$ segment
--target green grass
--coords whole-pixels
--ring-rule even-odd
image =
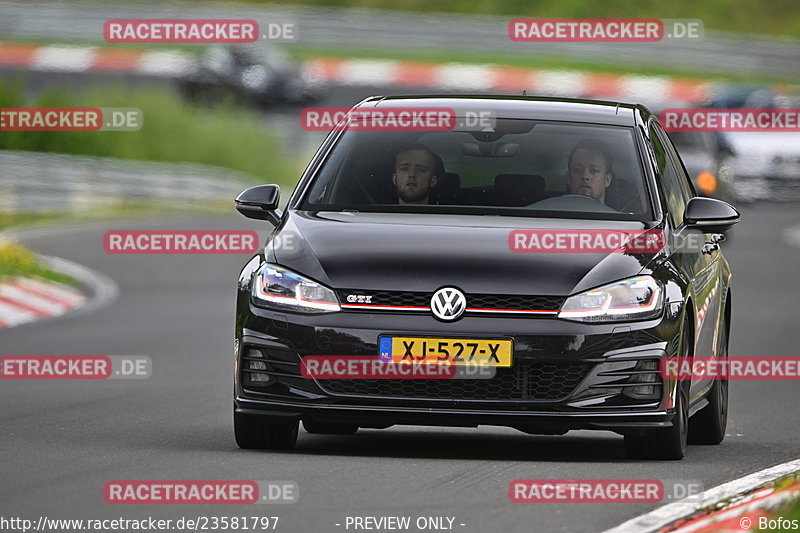
[[[770,514],[767,520],[775,520],[782,518],[783,522],[779,524],[776,521],[774,524],[779,527],[768,529],[760,529],[762,531],[797,531],[797,528],[792,528],[792,520],[796,524],[800,525],[800,499],[798,499],[793,502]],[[753,521],[756,528],[758,525],[758,519],[754,517]],[[753,531],[759,530],[759,529],[753,529]]]
[[[62,216],[58,214],[34,214],[0,213],[0,231],[13,227],[39,223],[61,220]]]
[[[166,162],[185,162],[224,167],[243,172],[252,178],[253,183],[271,182],[286,185],[294,184],[297,180],[299,162],[284,154],[278,141],[256,112],[224,102],[213,108],[202,108],[189,103],[178,94],[166,88],[111,86],[95,86],[81,92],[61,87],[50,87],[32,99],[24,97],[21,83],[10,83],[0,80],[0,107],[40,106],[45,107],[134,107],[143,110],[143,126],[139,131],[47,132],[0,132],[0,150],[21,150]]]
[[[245,173],[253,183],[273,182],[290,187],[298,180],[300,162],[282,152],[279,144],[255,112],[224,103],[212,109],[195,107],[167,89],[154,88],[98,87],[79,93],[64,88],[52,87],[33,99],[26,98],[19,83],[11,84],[0,80],[0,107],[40,106],[45,107],[136,107],[143,110],[144,126],[138,132],[22,132],[0,131],[0,150],[20,150],[167,162],[186,162],[225,167]],[[0,213],[0,230],[39,223],[57,223],[165,213],[163,206],[140,204],[123,204],[79,214],[56,213],[40,214],[16,214]],[[21,245],[9,242],[0,242],[0,279],[12,276],[32,276],[72,284],[74,280],[39,263],[35,254]],[[205,213],[232,212],[232,199],[228,198],[195,208]]]
[[[376,8],[425,12],[443,12],[504,15],[526,17],[581,18],[698,18],[703,20],[705,28],[752,33],[773,34],[800,37],[800,4],[795,0],[674,0],[667,2],[660,0],[605,0],[601,1],[583,0],[293,0],[219,0],[214,3],[288,4],[343,7]],[[387,28],[387,39],[396,33],[398,38],[402,39],[402,28]],[[196,4],[198,0],[180,0]],[[95,2],[107,3],[107,0],[91,0]]]
[[[798,527],[791,527],[795,524],[800,525],[800,496],[796,495],[794,500],[773,511],[767,512],[767,520],[772,522],[775,527],[758,528],[759,520],[756,513],[752,513],[753,528],[750,529],[753,531],[797,531]],[[766,526],[770,526],[770,522],[767,522]],[[783,519],[782,522],[778,522],[779,519]]]
[[[50,269],[38,262],[37,255],[24,247],[15,243],[5,242],[0,241],[0,280],[6,278],[18,276],[29,277],[36,277],[68,284],[72,285],[76,285],[76,281],[70,277]]]

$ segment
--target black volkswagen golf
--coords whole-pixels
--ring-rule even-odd
[[[456,120],[447,128],[334,128],[316,153],[283,211],[278,211],[279,189],[274,185],[253,186],[236,199],[236,208],[247,217],[268,220],[275,226],[262,251],[248,262],[239,276],[236,314],[234,412],[236,442],[241,448],[286,449],[296,445],[300,420],[309,433],[354,433],[360,428],[385,428],[398,424],[474,427],[481,425],[509,426],[531,434],[563,434],[572,429],[610,430],[623,435],[626,452],[632,458],[681,459],[688,443],[719,444],[726,433],[728,381],[664,374],[664,362],[726,357],[731,317],[731,271],[720,247],[725,232],[740,219],[737,210],[724,202],[698,196],[678,154],[654,115],[641,106],[595,101],[517,97],[371,97],[356,105],[355,111],[448,109]],[[372,363],[372,373],[347,372],[365,366],[327,365],[327,372],[308,373],[310,359]],[[397,369],[434,363],[459,371],[443,376]],[[491,121],[472,128],[467,122],[478,113]]]

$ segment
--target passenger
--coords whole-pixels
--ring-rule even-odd
[[[438,183],[437,156],[426,147],[420,144],[413,144],[396,155],[395,170],[392,177],[392,181],[395,186],[400,204],[430,204],[431,191]]]

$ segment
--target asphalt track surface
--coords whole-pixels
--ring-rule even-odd
[[[60,228],[24,239],[36,251],[82,263],[117,281],[120,298],[96,312],[0,331],[0,355],[148,355],[154,362],[150,379],[123,381],[0,380],[0,517],[117,518],[278,515],[280,532],[343,532],[346,516],[455,516],[455,531],[600,531],[654,508],[657,504],[517,504],[507,498],[508,483],[519,478],[608,478],[701,480],[706,488],[799,456],[798,383],[787,381],[734,382],[731,386],[731,411],[727,438],[721,446],[692,446],[683,462],[626,460],[621,436],[604,432],[572,432],[564,436],[531,436],[501,427],[459,428],[395,427],[383,430],[360,430],[355,436],[320,436],[301,432],[297,449],[290,452],[241,451],[235,446],[232,427],[233,315],[236,277],[247,257],[236,255],[107,255],[102,248],[103,232],[114,229],[256,229],[266,236],[267,224],[227,215],[133,220]],[[785,229],[800,224],[800,211],[796,204],[758,204],[743,208],[743,219],[724,248],[734,270],[732,355],[797,355],[798,247],[786,243]],[[102,490],[106,481],[139,479],[294,480],[300,485],[299,503],[287,505],[111,505],[104,502]]]
[[[516,479],[565,479],[588,478],[699,480],[708,488],[798,456],[800,384],[786,381],[732,382],[728,435],[722,446],[692,447],[682,462],[633,461],[625,457],[621,436],[604,432],[571,432],[565,436],[529,436],[514,430],[494,427],[462,428],[395,427],[384,430],[360,430],[355,436],[320,436],[301,432],[297,449],[290,452],[242,451],[235,446],[232,427],[233,315],[236,280],[245,255],[107,255],[102,246],[103,232],[114,229],[255,229],[266,237],[269,225],[232,215],[131,220],[58,228],[24,239],[36,251],[81,263],[117,281],[120,298],[96,312],[0,331],[0,355],[145,355],[153,358],[153,376],[145,381],[0,381],[0,517],[47,518],[159,518],[279,515],[278,532],[343,532],[346,516],[454,516],[456,532],[601,531],[654,508],[657,504],[516,504],[507,499],[508,483]],[[800,247],[796,228],[800,223],[800,204],[758,204],[742,208],[743,219],[723,246],[734,272],[732,355],[797,356]],[[300,485],[299,503],[288,505],[109,505],[101,492],[106,481],[139,479],[294,480]],[[288,146],[305,151],[322,136],[297,129],[297,110],[272,109],[264,121],[282,120]],[[335,88],[321,106],[348,106],[369,95],[401,93],[393,88]],[[29,77],[27,91],[41,89],[59,76]],[[96,83],[102,78],[73,79],[75,86]]]

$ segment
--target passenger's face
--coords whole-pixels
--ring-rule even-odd
[[[429,204],[430,189],[436,185],[438,179],[435,173],[435,161],[431,154],[423,150],[411,150],[399,154],[396,160],[395,170],[392,179],[401,203],[410,204]]]
[[[569,181],[570,189],[573,194],[580,194],[590,196],[604,203],[606,188],[610,185],[612,177],[606,166],[604,156],[600,153],[590,149],[578,149],[573,155],[569,164]]]

